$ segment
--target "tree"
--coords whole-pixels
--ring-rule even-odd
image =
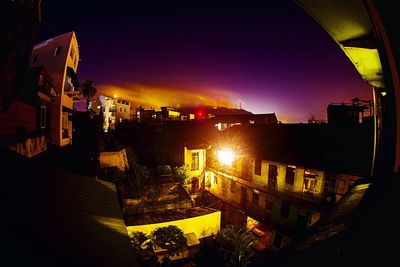
[[[187,241],[181,229],[174,225],[168,225],[170,226],[157,228],[152,234],[152,241],[160,247],[166,249],[167,249],[169,254],[174,253],[178,251],[187,245]]]
[[[92,80],[88,80],[88,78],[81,86],[81,93],[86,99],[86,107],[87,111],[89,111],[89,107],[90,99],[97,93],[97,89],[96,88],[92,86]]]
[[[249,248],[252,243],[256,238],[249,233],[245,233],[244,229],[231,225],[228,226],[228,227],[222,230],[216,235],[215,239],[219,246],[218,250],[220,254],[222,254],[224,262],[226,266],[240,267],[249,265],[252,254]]]
[[[183,166],[178,166],[174,167],[173,172],[174,176],[179,182],[179,183],[183,185],[187,183],[187,178],[189,177],[188,175],[188,171],[185,165],[181,165]]]

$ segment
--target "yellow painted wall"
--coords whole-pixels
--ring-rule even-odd
[[[262,160],[261,169],[261,175],[254,174],[255,159],[253,158],[250,162],[251,172],[252,176],[251,179],[251,183],[259,187],[268,186],[268,173],[270,164],[277,166],[277,184],[278,188],[283,189],[289,190],[295,192],[303,192],[304,182],[304,173],[306,169],[302,167],[296,166],[294,184],[292,185],[285,183],[286,175],[286,164]],[[314,170],[310,170],[318,175],[316,179],[317,181],[315,197],[321,197],[325,177],[325,173],[322,171]],[[241,161],[239,161],[237,165],[236,172],[240,174],[241,172]]]
[[[127,226],[128,234],[130,235],[134,232],[140,231],[146,234],[151,234],[151,232],[160,227],[165,227],[170,225],[174,225],[181,229],[185,234],[188,233],[194,232],[198,238],[202,238],[217,234],[220,229],[221,213],[220,211],[216,211],[210,214],[185,219],[166,222],[151,224],[142,225],[134,226]]]

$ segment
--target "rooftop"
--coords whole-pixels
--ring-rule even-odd
[[[1,202],[2,218],[1,223],[2,229],[8,229],[2,236],[2,240],[6,245],[3,250],[2,264],[19,266],[26,265],[57,266],[138,266],[137,262],[131,246],[118,201],[116,190],[113,184],[59,169],[45,164],[38,158],[28,159],[13,153],[1,147],[0,151],[1,171]]]
[[[217,210],[211,208],[205,207],[194,207],[181,211],[173,210],[160,213],[152,213],[129,217],[126,221],[127,225],[128,226],[152,224],[165,222],[179,220],[201,216],[213,213],[217,211]]]

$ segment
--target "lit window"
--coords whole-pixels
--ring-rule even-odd
[[[316,181],[317,174],[307,171],[305,171],[304,176],[304,187],[305,191],[314,192],[316,192],[317,179]]]
[[[195,171],[199,170],[199,152],[192,152],[191,170],[191,171]]]

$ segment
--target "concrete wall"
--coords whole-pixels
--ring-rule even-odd
[[[200,216],[185,219],[166,222],[151,224],[132,226],[127,226],[128,234],[130,235],[134,232],[140,231],[146,234],[149,234],[156,229],[160,227],[165,227],[170,225],[174,225],[181,229],[185,234],[188,233],[194,232],[198,238],[208,237],[212,235],[216,235],[220,230],[221,212],[216,210],[215,212],[208,214]]]
[[[120,169],[120,170],[124,170],[126,168],[124,167],[129,168],[128,162],[125,149],[120,150],[122,151],[112,152],[101,152],[100,155],[100,164],[101,168],[110,167],[116,167]]]

